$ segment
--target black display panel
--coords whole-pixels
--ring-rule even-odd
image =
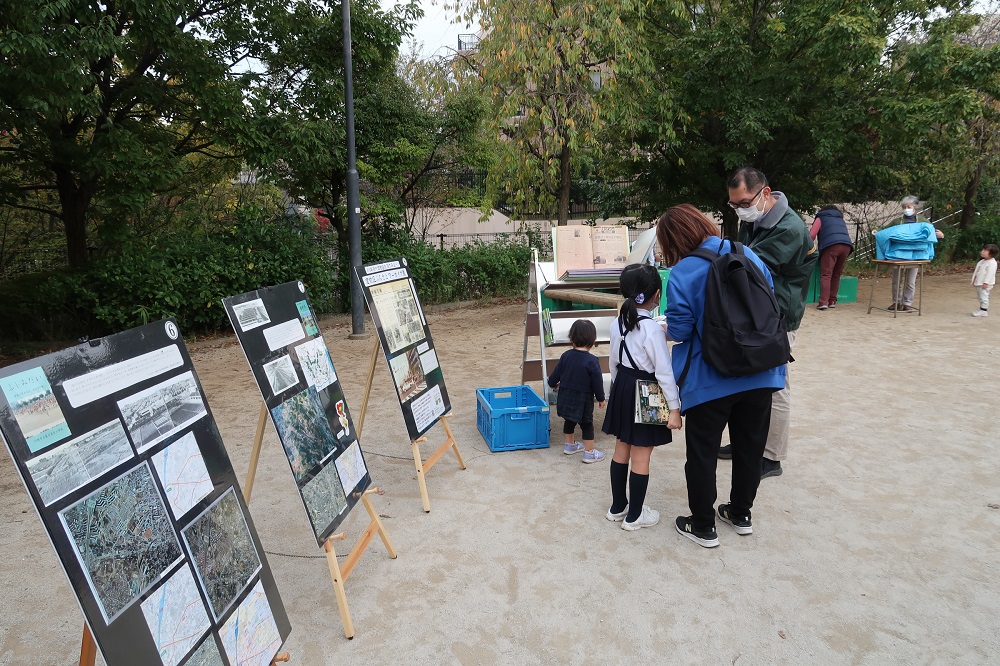
[[[395,260],[362,266],[356,269],[386,359],[388,363],[410,439],[415,440],[428,431],[442,415],[450,411],[451,407],[437,353],[405,257]]]
[[[97,645],[109,666],[211,664],[267,666],[289,635],[291,627],[233,469],[175,320],[153,323],[0,369],[0,432],[74,590]]]
[[[284,450],[318,544],[322,545],[340,524],[372,482],[334,365],[301,282],[290,282],[223,299],[223,303],[248,361]]]

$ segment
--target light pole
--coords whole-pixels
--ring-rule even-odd
[[[367,337],[364,324],[364,301],[360,283],[354,269],[362,265],[360,211],[359,179],[356,161],[353,90],[351,29],[350,18],[350,0],[342,0],[343,54],[345,70],[345,112],[348,166],[346,180],[349,247],[352,332],[349,337],[353,339],[359,339]]]

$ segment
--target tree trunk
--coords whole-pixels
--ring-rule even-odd
[[[982,174],[983,166],[982,159],[977,164],[972,178],[965,189],[964,198],[964,204],[961,215],[959,224],[959,228],[964,230],[973,226],[975,222],[976,201]]]
[[[67,246],[67,259],[70,267],[76,269],[84,267],[89,259],[87,240],[87,215],[92,198],[92,188],[79,185],[70,173],[66,172],[56,173],[57,188],[61,207]]]
[[[570,158],[571,154],[568,142],[564,137],[563,147],[560,156],[560,173],[559,196],[558,214],[557,225],[562,226],[568,224],[569,213],[570,209],[570,195],[571,171]]]
[[[722,225],[722,233],[724,237],[736,239],[738,232],[739,221],[738,217],[733,209],[727,205],[722,205],[721,210],[723,222]]]

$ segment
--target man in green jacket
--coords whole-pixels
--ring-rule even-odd
[[[739,241],[752,249],[769,268],[772,274],[776,299],[784,317],[790,347],[794,347],[796,335],[804,313],[806,297],[813,268],[818,256],[804,221],[789,205],[783,193],[771,189],[764,174],[759,170],[749,167],[740,167],[728,179],[729,203],[741,220],[738,237]],[[786,387],[773,395],[769,433],[762,464],[761,479],[782,474],[781,461],[786,459],[790,421],[790,379],[786,379]],[[720,451],[720,457],[731,458],[731,449],[728,445]]]

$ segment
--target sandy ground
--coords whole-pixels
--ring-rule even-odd
[[[1000,613],[1000,492],[997,471],[996,389],[1000,318],[972,319],[977,300],[965,276],[927,277],[924,316],[866,315],[867,283],[858,290],[866,304],[843,304],[832,312],[807,311],[794,355],[792,442],[784,476],[764,480],[754,508],[754,535],[742,537],[720,523],[721,548],[704,550],[674,532],[672,517],[687,512],[681,440],[655,453],[647,502],[664,516],[657,527],[628,534],[602,517],[609,503],[608,464],[586,465],[561,453],[561,423],[552,413],[552,449],[491,454],[476,427],[475,387],[518,384],[524,305],[513,303],[430,311],[430,319],[455,411],[454,427],[468,470],[446,457],[428,476],[432,512],[422,512],[409,446],[387,368],[380,358],[363,444],[374,481],[387,492],[375,501],[400,555],[392,562],[376,539],[347,582],[357,637],[349,642],[343,635],[328,572],[313,539],[273,428],[269,424],[251,509],[294,628],[287,645],[295,664],[384,663],[614,663],[641,657],[655,662],[729,664],[813,663],[840,664],[995,663],[1000,650],[996,619]],[[75,664],[82,621],[67,582],[7,455],[0,457],[0,549],[0,664]],[[195,365],[239,476],[245,476],[260,399],[240,349],[231,338],[192,344]],[[323,330],[355,414],[359,406],[371,341],[348,341],[345,320],[328,320]],[[343,525],[352,543],[366,523],[359,507]],[[730,473],[724,460],[719,467],[720,498],[726,498]],[[602,435],[597,445],[610,453],[614,443]],[[437,426],[431,441],[444,440]]]

